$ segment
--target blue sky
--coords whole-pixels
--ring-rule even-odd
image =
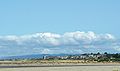
[[[106,52],[104,51],[113,52],[120,52],[120,39],[119,41],[120,35],[119,29],[120,23],[120,0],[1,0],[0,3],[0,56],[17,55],[35,54],[40,53],[54,53],[76,53],[97,52]]]
[[[63,34],[64,32],[79,31],[93,31],[97,33],[108,33],[113,34],[118,37],[120,36],[119,30],[120,22],[120,1],[118,0],[59,0],[61,1],[55,0],[1,0],[0,3],[0,35],[7,35],[11,34],[18,35],[26,34],[40,32],[51,32]]]

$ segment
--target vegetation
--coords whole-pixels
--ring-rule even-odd
[[[106,52],[103,54],[102,54],[98,52],[99,53],[94,53],[82,54],[78,55],[77,53],[77,55],[73,55],[59,56],[46,56],[42,58],[38,58],[26,59],[2,59],[0,63],[0,64],[11,64],[12,61],[12,64],[20,64],[35,63],[59,63],[57,64],[62,63],[82,63],[97,62],[115,62],[120,63],[120,54],[119,53],[113,54],[109,54]],[[7,62],[5,63],[5,61],[9,61]]]

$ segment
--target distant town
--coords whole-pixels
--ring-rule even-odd
[[[78,60],[82,62],[120,62],[120,53],[110,54],[109,54],[106,52],[101,54],[100,52],[96,53],[89,53],[81,54],[77,54],[71,55],[73,54],[69,55],[71,54],[67,55],[54,55],[56,56],[52,55],[43,55],[43,56],[39,58],[40,57],[36,58],[31,58],[27,59],[25,58],[21,59],[19,58],[15,58],[11,59],[13,58],[9,59],[1,59],[0,61],[7,61],[5,60],[9,61],[13,61],[26,60],[50,60],[48,61],[53,60]]]
[[[99,52],[97,53],[89,53],[77,55],[73,55],[63,56],[44,56],[43,59],[46,60],[82,60],[86,61],[99,62],[105,62],[103,61],[108,62],[120,62],[120,53],[112,54],[108,54],[106,51],[104,54],[100,54]]]

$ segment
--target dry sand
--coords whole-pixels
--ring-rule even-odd
[[[0,71],[120,71],[120,66],[73,66],[71,67],[27,67],[23,68],[25,67],[21,68],[0,68]]]

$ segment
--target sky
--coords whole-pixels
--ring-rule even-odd
[[[1,0],[0,3],[0,35],[7,35],[11,34],[16,35],[20,35],[32,33],[41,32],[50,32],[63,34],[64,32],[79,31],[93,31],[97,33],[109,33],[113,34],[118,37],[120,36],[119,30],[120,22],[120,1],[118,0],[77,0],[62,0],[58,1],[54,0]]]
[[[120,1],[118,0],[1,0],[0,3],[0,49],[1,47],[0,53],[7,52],[9,52],[4,55],[15,55],[19,54],[16,52],[12,52],[15,50],[13,49],[18,49],[20,53],[26,49],[22,49],[22,47],[26,47],[27,50],[28,48],[29,47],[25,45],[29,45],[27,41],[32,40],[31,41],[30,43],[32,43],[33,39],[34,38],[40,38],[39,41],[40,41],[43,40],[40,36],[44,36],[40,34],[39,33],[45,34],[44,37],[44,41],[45,39],[47,40],[43,42],[47,42],[49,43],[39,43],[40,46],[41,44],[40,51],[45,50],[46,52],[49,51],[50,53],[57,52],[57,50],[62,49],[60,46],[63,45],[62,47],[67,47],[64,49],[66,53],[69,48],[68,47],[68,42],[63,44],[61,41],[63,42],[63,40],[66,41],[65,36],[63,36],[67,33],[72,36],[71,37],[67,35],[67,38],[72,38],[71,42],[69,42],[69,44],[74,41],[75,41],[77,36],[76,37],[75,35],[73,39],[73,35],[77,33],[81,38],[77,38],[77,40],[81,40],[79,42],[85,43],[87,42],[82,40],[91,38],[90,41],[92,41],[89,45],[93,45],[93,41],[96,40],[103,43],[102,39],[104,39],[106,43],[112,43],[111,45],[101,44],[103,46],[111,47],[116,48],[120,51],[119,41],[120,35],[119,31],[120,21]],[[58,41],[61,43],[57,44],[55,38],[56,40],[56,36],[55,35],[54,38],[49,39],[48,37],[53,37],[52,35],[56,34],[60,36]],[[27,40],[22,41],[19,39],[24,36],[31,36],[28,40],[25,38],[23,38]],[[54,46],[53,45],[53,40],[55,44],[56,43],[59,48],[53,49],[48,47]],[[27,43],[19,45],[18,45],[18,41],[25,42]],[[33,52],[35,51],[31,49],[28,53],[29,54],[35,53]],[[37,44],[34,46],[38,46],[38,43],[35,42],[38,41],[38,40],[34,39],[35,40],[34,44]],[[75,45],[76,46],[70,48],[75,50],[71,52],[76,52],[75,48],[73,48],[77,46]],[[17,47],[19,46],[20,48],[14,48],[13,43]],[[113,42],[117,46],[113,47]],[[82,49],[84,50],[79,50],[82,52],[87,49]],[[114,39],[112,38],[112,42],[110,38],[114,36]],[[39,37],[38,36],[36,37],[32,35],[39,35]],[[51,46],[44,46],[45,44],[49,45]],[[3,43],[7,41],[7,44]],[[50,49],[52,49],[52,52],[50,52]],[[23,54],[27,54],[27,51],[26,53],[24,52]],[[98,43],[99,42],[94,42],[94,43]],[[81,34],[81,32],[83,33],[85,34]],[[46,35],[46,33],[50,33],[48,34]],[[30,46],[32,49],[32,45]],[[48,38],[49,40],[49,42],[48,42]],[[107,40],[110,39],[110,41]],[[91,50],[92,51],[96,49]],[[1,54],[1,55],[5,56],[2,54]],[[74,33],[72,34],[69,33]],[[5,44],[4,46],[2,45]],[[77,47],[78,48],[81,46]],[[4,47],[6,48],[1,48]],[[48,49],[44,49],[45,48],[46,48]],[[112,52],[114,51],[109,51]],[[64,52],[59,52],[62,53]]]

